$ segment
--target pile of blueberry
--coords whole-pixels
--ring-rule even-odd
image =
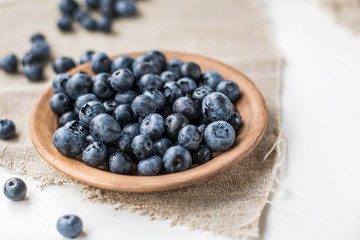
[[[42,79],[43,73],[43,66],[42,64],[50,58],[50,48],[43,35],[38,33],[31,36],[31,41],[32,45],[30,51],[24,55],[21,62],[23,67],[23,74],[31,81],[38,81]],[[5,71],[9,73],[14,73],[18,72],[18,57],[14,54],[9,54],[2,59],[0,63],[0,67]]]
[[[130,17],[135,16],[137,12],[136,5],[135,1],[127,0],[85,0],[86,9],[82,10],[79,5],[75,0],[61,0],[59,4],[59,8],[63,16],[58,20],[57,24],[60,30],[65,31],[70,31],[73,29],[72,25],[74,21],[78,21],[80,24],[82,26],[89,31],[94,31],[99,30],[103,32],[111,32],[112,20],[117,17]],[[89,15],[89,10],[96,10],[100,11],[101,15],[100,19],[95,19]]]
[[[95,53],[87,60],[91,61],[91,69],[96,74],[92,78],[84,72],[79,72],[71,76],[65,73],[57,75],[53,82],[53,88],[54,94],[50,101],[50,107],[59,117],[59,129],[53,134],[53,142],[58,151],[67,156],[72,157],[81,156],[82,161],[91,166],[109,170],[114,173],[123,174],[133,174],[133,164],[137,165],[139,173],[146,176],[157,175],[163,170],[168,173],[174,173],[189,169],[192,164],[204,164],[212,158],[212,151],[221,152],[230,149],[235,141],[236,131],[242,126],[242,119],[233,104],[238,100],[241,95],[237,84],[230,80],[226,80],[217,72],[212,70],[202,73],[199,65],[193,62],[184,63],[178,59],[173,59],[167,62],[164,54],[158,51],[151,51],[134,59],[128,56],[121,56],[112,61],[103,53]]]

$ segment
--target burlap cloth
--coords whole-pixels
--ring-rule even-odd
[[[1,23],[0,28],[1,35],[0,50],[1,55],[13,52],[21,56],[30,48],[29,36],[37,31],[44,33],[52,48],[52,56],[70,56],[76,59],[84,51],[90,49],[106,52],[110,55],[134,51],[156,49],[189,52],[207,56],[221,61],[235,67],[250,77],[260,89],[267,103],[269,119],[266,133],[264,138],[254,152],[240,164],[229,171],[207,182],[171,191],[152,193],[129,193],[103,190],[84,185],[81,192],[90,199],[97,202],[115,204],[118,209],[138,210],[152,218],[171,219],[173,224],[187,224],[191,227],[209,231],[234,238],[243,238],[258,237],[260,216],[276,180],[276,174],[284,149],[280,126],[280,115],[279,100],[282,63],[277,51],[273,44],[266,20],[258,3],[252,0],[200,1],[186,0],[169,1],[165,0],[138,1],[140,17],[129,19],[121,19],[114,22],[115,33],[110,35],[99,33],[90,33],[77,26],[75,33],[63,34],[56,28],[56,20],[59,15],[57,8],[57,1],[39,0],[3,4],[0,8]],[[33,147],[28,134],[28,124],[30,111],[37,98],[51,84],[54,74],[48,64],[46,71],[46,81],[39,83],[31,83],[20,74],[9,75],[0,70],[0,118],[13,119],[17,127],[17,137],[9,141],[0,141],[0,164],[18,173],[29,175],[42,181],[43,185],[52,184],[75,183],[71,179],[49,166],[37,153]]]

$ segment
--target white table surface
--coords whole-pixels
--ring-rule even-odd
[[[282,123],[284,132],[287,137],[288,149],[287,160],[283,168],[281,177],[286,189],[274,195],[262,232],[263,240],[342,239],[360,239],[360,187],[360,159],[358,155],[360,128],[360,37],[356,37],[342,27],[336,24],[335,19],[323,9],[311,2],[298,0],[262,0],[267,14],[272,24],[275,42],[286,60],[283,83],[282,108]],[[64,239],[56,232],[55,223],[62,214],[73,213],[79,215],[84,221],[84,232],[79,239],[226,239],[207,232],[192,230],[185,226],[170,227],[169,221],[158,220],[150,221],[148,217],[125,211],[115,211],[114,206],[95,204],[85,199],[80,199],[80,186],[51,186],[41,190],[36,185],[40,183],[28,177],[18,176],[25,180],[28,186],[28,199],[20,202],[11,202],[0,193],[0,240],[13,239]],[[0,187],[9,178],[17,176],[0,167]]]

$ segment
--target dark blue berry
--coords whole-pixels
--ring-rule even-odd
[[[159,76],[154,74],[146,74],[142,76],[138,82],[138,86],[140,90],[142,93],[146,91],[146,90],[153,89],[161,90],[163,84]]]
[[[12,138],[15,134],[16,128],[15,129],[15,125],[12,120],[6,119],[1,119],[0,122],[0,139],[4,139],[4,140]]]
[[[57,25],[60,30],[65,31],[71,31],[72,29],[72,18],[66,15],[63,16],[58,20]]]
[[[164,85],[166,82],[173,81],[177,81],[179,78],[179,76],[175,73],[171,71],[165,71],[161,73],[160,77]]]
[[[135,98],[131,104],[131,106],[133,110],[137,115],[138,116],[142,118],[146,117],[148,114],[153,113],[156,111],[156,105],[155,101],[148,96],[144,95],[140,95],[136,97]]]
[[[184,77],[188,77],[196,81],[197,81],[200,79],[201,75],[201,70],[198,64],[197,64],[193,62],[187,62],[181,66],[181,76]]]
[[[104,53],[98,52],[100,53],[95,53],[92,58],[91,67],[94,73],[107,72],[111,71],[110,70],[111,65],[111,61],[108,56]]]
[[[177,59],[172,59],[168,62],[166,70],[167,68],[167,70],[172,72],[176,74],[179,78],[181,75],[181,67],[183,64],[183,63],[181,60]]]
[[[79,113],[80,109],[88,102],[93,101],[101,101],[96,97],[97,96],[91,93],[88,94],[85,94],[80,96],[76,99],[75,106],[75,113]]]
[[[94,31],[98,29],[98,24],[96,20],[89,16],[84,16],[81,20],[81,25],[86,29],[89,31]]]
[[[135,2],[131,1],[117,1],[115,5],[115,10],[117,15],[123,17],[128,17],[135,16],[137,11],[136,10],[136,6]]]
[[[6,197],[11,200],[14,201],[20,201],[24,199],[26,195],[27,191],[27,187],[25,183],[22,179],[16,178],[11,178],[4,184],[3,191]]]
[[[189,125],[189,120],[183,115],[179,113],[175,113],[170,115],[165,119],[165,124],[167,136],[171,139],[173,140],[177,140],[179,131],[184,127],[187,125]]]
[[[35,82],[35,81],[39,81],[42,79],[43,75],[43,66],[39,63],[32,63],[34,64],[25,65],[23,69],[23,73],[27,78],[29,80]]]
[[[65,73],[61,73],[63,74],[59,74],[54,78],[53,82],[52,87],[54,93],[60,93],[58,92],[66,93],[66,86],[67,82],[71,77],[71,76]]]
[[[66,215],[59,218],[56,224],[56,227],[59,233],[68,238],[74,238],[78,236],[82,231],[83,226],[82,221],[78,216],[74,215]]]
[[[212,88],[211,88],[208,86],[202,86],[198,88],[193,92],[192,97],[194,99],[200,104],[201,104],[203,99],[209,94],[213,92]]]
[[[98,77],[100,78],[92,78],[96,80],[94,81],[93,82],[92,89],[92,93],[93,93],[98,97],[102,99],[107,99],[111,98],[114,94],[114,91],[112,87],[111,88],[110,80],[109,78],[103,77],[104,78]]]
[[[165,69],[166,67],[166,56],[161,52],[157,50],[152,50],[147,53],[148,54],[149,54],[153,56],[157,59],[161,66],[161,70]]]
[[[207,126],[206,124],[202,124],[198,126],[198,130],[202,133],[204,133],[205,130]]]
[[[163,162],[165,170],[169,173],[174,173],[184,171],[189,169],[192,163],[192,158],[190,152],[185,148],[181,146],[171,146],[165,153],[163,158]]]
[[[177,83],[181,86],[182,92],[184,94],[192,94],[194,92],[197,87],[197,85],[195,81],[190,78],[186,77],[185,77],[178,80],[177,79]]]
[[[101,0],[85,0],[86,5],[90,8],[92,9],[96,9],[100,7],[100,4]]]
[[[137,158],[142,159],[150,157],[154,152],[154,144],[152,140],[149,136],[139,135],[133,139],[131,147],[132,147],[133,152]]]
[[[178,98],[184,95],[183,94],[181,88],[181,87],[178,83],[173,81],[168,81],[170,82],[166,82],[163,87],[163,92],[166,99],[169,104],[173,104],[177,98]]]
[[[103,73],[99,73],[95,75],[92,77],[92,81],[94,82],[100,79],[101,80],[111,81],[110,80],[111,75],[109,73],[101,72]]]
[[[143,75],[150,73],[156,74],[160,74],[161,70],[161,65],[158,59],[154,56],[150,54],[145,54],[136,58],[133,63],[132,68],[134,75],[136,79],[140,79]]]
[[[61,0],[59,4],[59,8],[63,14],[67,15],[72,16],[79,7],[76,1],[72,0]]]
[[[75,73],[68,81],[66,85],[66,91],[67,95],[74,99],[78,98],[80,96],[90,92],[91,86],[92,86],[92,82],[91,78],[88,74],[78,72],[80,73]]]
[[[34,43],[38,41],[45,41],[45,38],[43,34],[39,33],[36,33],[32,35],[30,39],[31,42]]]
[[[86,164],[90,166],[97,167],[103,165],[108,159],[108,153],[106,145],[100,142],[95,141],[86,146],[82,153],[82,161],[86,163]]]
[[[194,152],[192,154],[193,163],[197,163],[197,164],[201,165],[207,162],[212,159],[212,154],[210,149],[205,145],[200,145],[200,147]]]
[[[210,149],[214,151],[225,151],[231,148],[235,140],[235,131],[233,127],[228,123],[224,121],[217,121],[210,123],[206,128],[204,134],[204,138],[205,142]]]
[[[201,79],[201,85],[210,87],[211,89],[215,91],[217,87],[218,84],[222,81],[223,81],[223,77],[217,72],[213,70],[209,70],[209,71],[204,72]]]
[[[234,110],[233,105],[229,99],[222,93],[216,92],[214,92],[209,94],[203,99],[202,104],[202,111],[206,118],[207,118],[212,121],[216,121],[221,120],[227,121],[230,117]]]
[[[201,109],[198,103],[193,100],[190,96],[191,95],[186,95],[188,96],[178,98],[174,103],[173,106],[173,112],[176,113],[180,113],[184,115],[190,122],[194,122],[202,117],[202,113]]]
[[[107,114],[111,115],[115,112],[114,111],[118,105],[115,100],[111,99],[107,100],[103,102],[103,106],[105,107],[106,113],[109,113]]]
[[[98,20],[97,25],[98,25],[98,29],[102,31],[103,32],[107,33],[111,32],[112,24],[111,18],[103,16],[105,17],[102,17]]]
[[[57,93],[53,95],[50,100],[50,107],[53,112],[59,115],[65,114],[64,113],[72,110],[73,108],[73,104],[71,99],[64,93]]]
[[[93,56],[95,52],[91,50],[88,50],[81,54],[79,62],[80,62],[80,64],[86,63],[87,62],[91,62],[92,58],[92,56]]]
[[[119,139],[116,144],[117,148],[122,152],[128,154],[132,154],[132,151],[131,146],[133,138],[132,138],[128,135],[122,135]]]
[[[163,93],[158,90],[154,89],[148,89],[142,94],[148,96],[155,102],[156,106],[156,111],[160,111],[164,106],[166,104],[166,100],[164,95],[163,94]]]
[[[100,11],[102,15],[110,18],[115,16],[115,0],[102,0],[100,3]]]
[[[136,116],[135,115],[130,105],[131,104],[120,104],[122,105],[118,105],[114,112],[116,120],[123,126],[129,123],[134,121]]]
[[[130,123],[126,125],[123,129],[121,135],[127,135],[131,137],[131,139],[135,138],[138,135],[140,135],[140,123]]]
[[[89,143],[97,141],[90,135],[89,134],[86,138],[86,142]]]
[[[240,96],[240,91],[238,86],[235,82],[228,80],[224,81],[221,81],[218,85],[216,89],[217,92],[220,92],[226,95],[232,102],[236,102],[236,101]]]
[[[134,77],[131,71],[127,69],[120,69],[116,71],[111,75],[110,81],[112,88],[116,90],[117,91],[124,91],[129,90],[132,86],[134,82]]]
[[[77,21],[81,23],[81,22],[84,18],[88,17],[88,13],[86,11],[80,10],[76,10],[75,14],[74,12],[74,17]]]
[[[53,62],[53,69],[57,74],[64,73],[75,67],[76,65],[72,58],[68,57],[57,57]]]
[[[81,124],[87,127],[89,127],[91,120],[98,115],[106,112],[106,111],[102,103],[98,101],[89,101],[82,106],[79,112],[79,117]]]
[[[115,95],[114,100],[119,104],[131,104],[133,101],[138,95],[135,91],[131,90],[127,90],[127,91],[120,92]]]
[[[27,53],[23,56],[22,60],[22,64],[23,66],[36,63],[38,62],[37,58],[31,53]]]
[[[40,61],[44,61],[49,59],[50,55],[50,48],[48,44],[44,41],[37,41],[35,42],[34,42],[30,50],[30,53],[33,54],[36,59]]]
[[[114,154],[110,156],[109,161],[109,168],[111,172],[118,174],[130,175],[132,172],[133,168],[133,164],[130,158],[125,154],[121,152],[115,152]]]
[[[137,167],[140,174],[144,176],[154,176],[158,175],[161,169],[162,165],[162,161],[161,157],[157,155],[154,155],[150,157],[142,160],[139,162]]]
[[[74,113],[76,112],[70,111],[65,113],[60,117],[59,122],[59,127],[65,126],[64,125],[68,122],[74,120],[78,120],[78,114]]]
[[[10,55],[7,55],[1,60],[0,65],[2,69],[9,73],[13,73],[17,72],[18,59],[17,59],[16,55],[12,54],[8,54]]]
[[[111,72],[113,73],[118,70],[121,69],[125,69],[132,70],[132,65],[134,61],[135,60],[131,57],[127,56],[121,56],[117,58],[112,62],[111,68]]]
[[[159,156],[163,157],[167,149],[174,145],[173,144],[171,140],[165,137],[162,137],[154,142],[154,146],[155,154],[159,155]]]
[[[152,138],[153,139],[157,139],[161,137],[164,131],[165,127],[164,119],[163,119],[161,115],[156,113],[154,113],[147,115],[142,121],[142,122],[140,126],[140,132],[142,135],[146,135]]]
[[[243,124],[241,115],[237,112],[234,112],[231,116],[227,121],[234,129],[236,132],[242,125]]]
[[[187,125],[179,131],[178,137],[178,141],[180,145],[184,146],[186,149],[190,150],[194,150],[198,149],[202,141],[203,137],[203,133],[199,131],[199,130],[196,126],[192,125]]]
[[[111,116],[107,114],[100,114],[91,120],[90,125],[90,127],[89,125],[91,135],[97,140],[104,143],[112,143],[116,141],[120,137],[121,133],[121,128],[119,123]]]

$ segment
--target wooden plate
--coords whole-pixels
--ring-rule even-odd
[[[260,141],[264,134],[267,122],[267,113],[265,103],[261,94],[255,85],[250,80],[237,70],[220,62],[205,57],[189,54],[174,52],[165,52],[167,59],[178,58],[185,62],[192,61],[199,64],[203,72],[209,70],[216,70],[226,79],[235,81],[239,86],[242,93],[242,97],[236,104],[237,109],[243,117],[244,125],[239,131],[234,145],[231,149],[218,155],[208,163],[195,167],[183,172],[156,176],[128,176],[115,174],[88,166],[82,162],[62,155],[54,146],[52,140],[53,134],[58,127],[58,117],[51,110],[49,106],[49,101],[53,94],[51,87],[45,91],[34,106],[31,115],[29,128],[32,141],[39,154],[51,165],[65,174],[81,182],[94,186],[107,189],[134,192],[144,192],[159,191],[173,189],[193,184],[207,180],[223,172],[241,161],[251,153]],[[89,62],[77,67],[68,73],[71,75],[79,71],[84,71],[93,76]],[[144,52],[137,53],[125,54],[134,57],[144,54]]]

